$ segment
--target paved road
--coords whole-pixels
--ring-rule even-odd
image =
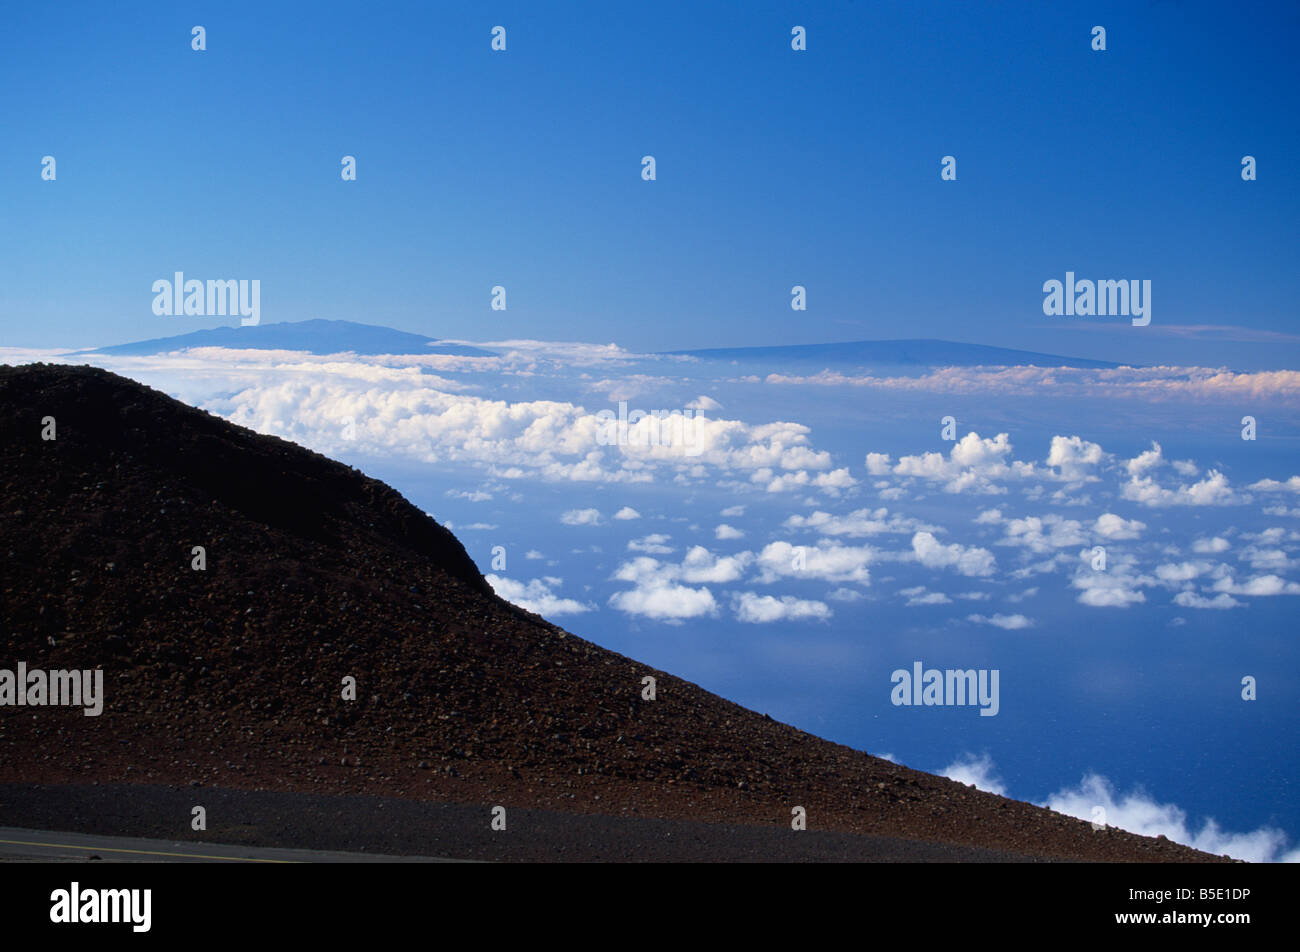
[[[461,862],[465,861],[419,856],[400,856],[359,853],[258,847],[215,843],[199,843],[128,837],[105,836],[5,827],[0,827],[0,862],[82,862],[89,861],[124,862],[219,862],[276,864],[280,863],[433,862]]]
[[[1035,861],[1033,857],[1001,851],[877,835],[724,824],[630,816],[585,815],[509,806],[508,831],[491,830],[488,804],[470,805],[365,796],[336,796],[263,791],[140,785],[49,785],[0,783],[0,823],[29,830],[77,830],[77,834],[0,835],[0,839],[57,844],[48,850],[66,849],[83,860],[92,844],[114,845],[102,837],[149,838],[141,849],[160,861],[159,852],[215,856],[215,861],[249,859],[306,859],[310,861],[428,861],[429,857],[505,862],[971,862]],[[207,809],[208,832],[189,831],[190,812],[198,797]],[[0,844],[0,858],[23,851],[29,857],[45,848]],[[240,844],[213,849],[210,843]]]

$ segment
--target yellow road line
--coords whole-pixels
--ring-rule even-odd
[[[123,848],[91,847],[80,845],[58,844],[8,840],[0,839],[0,844],[16,845],[95,852],[109,852],[142,855],[167,856],[185,858],[206,859],[237,862],[272,863],[291,863],[294,861],[243,857],[234,857],[174,852],[127,849]]]

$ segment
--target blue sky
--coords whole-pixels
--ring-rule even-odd
[[[3,42],[0,171],[0,305],[10,346],[80,346],[159,336],[220,322],[154,317],[150,283],[170,274],[261,279],[264,320],[361,319],[440,337],[530,337],[609,342],[641,350],[899,337],[932,337],[1149,363],[1228,362],[1241,367],[1280,365],[1298,355],[1291,264],[1298,258],[1294,49],[1300,10],[1292,3],[1206,4],[907,3],[622,5],[596,13],[586,4],[399,5],[380,13],[348,4],[139,4],[110,12],[95,3],[15,8]],[[1048,319],[1041,313],[1042,282],[1069,270],[1097,277],[1152,280],[1154,323],[1141,334],[1121,321]],[[808,287],[809,310],[797,315],[788,306],[793,284]],[[341,155],[357,156],[358,181],[340,181]],[[491,26],[507,26],[507,52],[489,50]],[[941,156],[957,157],[957,182],[939,181]],[[790,50],[791,25],[807,26],[808,51]],[[508,310],[488,309],[490,287],[507,287]],[[1240,180],[1244,154],[1257,156],[1259,180]],[[640,180],[640,157],[656,156],[658,180]],[[207,27],[207,51],[190,50],[192,25]],[[1107,51],[1089,48],[1094,24],[1107,27]],[[40,180],[40,158],[57,159],[57,181]],[[1185,326],[1231,326],[1237,331],[1172,331]],[[1236,341],[1268,331],[1286,339]]]
[[[65,351],[185,333],[238,319],[154,316],[152,282],[171,277],[260,280],[262,323],[344,319],[480,344],[499,356],[381,355],[222,351],[89,358],[248,427],[294,440],[386,480],[457,533],[499,592],[583,636],[822,736],[1084,817],[1100,803],[1118,825],[1256,859],[1300,858],[1294,622],[1300,575],[1300,341],[1294,285],[1298,255],[1295,102],[1300,9],[1294,5],[938,3],[508,6],[446,8],[223,4],[16,9],[0,45],[0,360],[86,360]],[[926,337],[1148,365],[1114,370],[984,367],[738,366],[642,357],[661,350]],[[889,673],[913,663],[1002,671],[1001,712],[892,706]],[[1152,322],[1044,316],[1042,283],[1070,271],[1082,278],[1151,280]],[[601,444],[595,421],[619,405],[708,413],[697,453]],[[357,157],[358,181],[340,180],[341,156]],[[807,569],[787,568],[796,545],[814,553]],[[792,285],[807,287],[808,311],[790,310]],[[941,156],[957,157],[957,181],[940,181]],[[808,51],[789,49],[794,24],[808,28]],[[1244,675],[1261,679],[1257,701],[1240,698]],[[192,25],[207,27],[207,51],[190,50]],[[495,24],[507,27],[507,52],[488,48]],[[1257,158],[1258,181],[1241,180],[1241,156]],[[58,179],[41,181],[41,156],[56,156]],[[656,156],[657,180],[640,179],[644,154]],[[507,310],[488,307],[496,284],[507,287]],[[1107,51],[1089,47],[1096,24],[1107,27]],[[1242,439],[1243,416],[1258,419],[1257,440]],[[1108,568],[1089,566],[1095,545],[1107,548]]]

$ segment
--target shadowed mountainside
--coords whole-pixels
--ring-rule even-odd
[[[0,668],[105,669],[104,714],[87,718],[79,708],[0,708],[0,783],[199,785],[329,794],[368,794],[463,803],[500,803],[570,812],[788,826],[793,805],[807,808],[809,827],[973,846],[1047,858],[1189,861],[1213,858],[1170,842],[1109,830],[885,761],[783,725],[679,679],[578,638],[495,597],[458,541],[392,489],[349,468],[282,440],[254,433],[97,368],[38,365],[0,368],[0,551]],[[642,700],[642,678],[657,678],[657,700]],[[191,568],[192,546],[206,548],[206,571]],[[57,440],[40,438],[46,416],[56,419]],[[341,684],[354,676],[358,699],[342,700]]]

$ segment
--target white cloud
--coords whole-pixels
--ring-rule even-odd
[[[637,551],[653,555],[658,554],[668,554],[674,551],[673,547],[666,544],[670,539],[670,535],[659,533],[653,533],[638,539],[630,540],[625,547],[630,551]]]
[[[688,551],[680,566],[681,577],[688,582],[728,583],[740,579],[753,557],[750,552],[744,552],[729,556],[715,556],[703,547],[696,545]]]
[[[1284,482],[1266,478],[1252,484],[1247,488],[1267,492],[1285,492],[1300,493],[1300,476],[1292,476]]]
[[[1005,535],[998,545],[1025,546],[1035,553],[1044,554],[1057,549],[1085,544],[1089,540],[1078,521],[1066,519],[1054,514],[1049,514],[1042,517],[1030,517],[1008,520],[1005,524]]]
[[[790,596],[775,597],[770,595],[761,595],[751,592],[741,592],[733,596],[733,609],[738,620],[747,623],[767,623],[781,621],[814,620],[824,621],[829,619],[832,613],[829,607],[821,601],[803,600]]]
[[[1146,524],[1137,520],[1126,520],[1114,513],[1104,513],[1097,519],[1092,528],[1094,534],[1103,538],[1113,540],[1124,540],[1137,538],[1143,530],[1147,528]]]
[[[1155,570],[1155,576],[1163,582],[1175,584],[1188,582],[1211,572],[1214,568],[1213,563],[1203,560],[1185,561],[1178,563],[1164,563],[1157,566]]]
[[[560,518],[562,524],[573,526],[588,526],[601,524],[602,518],[598,510],[591,508],[579,510],[570,510],[563,513]]]
[[[478,502],[491,500],[494,498],[492,494],[481,490],[467,491],[448,490],[444,495],[454,498],[460,498],[472,502]]]
[[[1133,557],[1112,557],[1105,570],[1092,569],[1091,554],[1086,550],[1080,554],[1071,584],[1082,593],[1076,598],[1079,603],[1093,607],[1122,608],[1146,602],[1146,597],[1140,588],[1156,584],[1156,579],[1150,576],[1135,574]]]
[[[714,533],[717,540],[732,540],[744,538],[745,532],[727,524],[720,524],[715,527]]]
[[[978,757],[970,753],[966,753],[940,771],[940,774],[960,783],[974,785],[977,789],[999,795],[1006,795],[1006,785],[998,774],[990,756],[986,753]]]
[[[796,546],[784,541],[767,544],[757,557],[757,566],[760,571],[759,582],[769,583],[779,578],[794,577],[815,578],[830,582],[849,582],[868,584],[870,577],[869,564],[880,556],[874,548],[846,546],[836,543],[812,546]]]
[[[972,614],[967,616],[967,621],[978,624],[987,624],[1007,630],[1018,630],[1033,627],[1034,622],[1022,614],[1015,614],[1009,615],[998,613],[990,617],[979,614]]]
[[[890,471],[895,475],[918,478],[941,484],[944,491],[952,493],[1000,493],[1006,491],[993,481],[1009,478],[1027,478],[1035,475],[1034,464],[1011,460],[1012,447],[1007,433],[1001,433],[992,439],[983,439],[972,431],[954,444],[946,457],[936,452],[928,452],[919,456],[903,456]],[[871,453],[868,457],[868,470],[875,476],[888,462],[889,457]]]
[[[1105,455],[1100,445],[1084,440],[1077,436],[1054,436],[1051,441],[1049,453],[1046,461],[1048,466],[1059,470],[1059,478],[1069,481],[1085,481],[1097,479],[1093,471],[1102,461]]]
[[[882,507],[874,510],[860,509],[845,515],[839,516],[818,510],[807,516],[793,515],[786,519],[784,526],[788,528],[808,528],[829,536],[863,537],[888,533],[906,534],[922,529],[937,531],[936,527],[929,526],[914,519],[904,517],[897,513],[891,514],[887,508]]]
[[[993,573],[996,562],[991,552],[982,548],[957,544],[941,544],[928,532],[917,532],[912,538],[912,547],[915,558],[924,566],[936,569],[951,568],[965,576],[987,576]]]
[[[1159,443],[1153,441],[1150,449],[1127,461],[1125,465],[1130,476],[1135,478],[1140,477],[1149,471],[1163,465],[1162,449]]]
[[[941,592],[928,592],[923,585],[911,588],[900,590],[899,594],[907,598],[906,605],[910,607],[945,604],[950,604],[953,600]]]
[[[1205,478],[1196,483],[1179,485],[1176,489],[1168,489],[1158,484],[1153,476],[1146,475],[1164,464],[1160,443],[1152,442],[1152,448],[1127,461],[1126,466],[1131,478],[1122,486],[1121,497],[1149,507],[1190,506],[1220,506],[1241,504],[1250,501],[1250,497],[1242,495],[1232,489],[1226,476],[1218,470],[1209,470]]]
[[[1226,593],[1221,593],[1211,598],[1207,598],[1192,591],[1181,591],[1174,595],[1173,602],[1181,607],[1200,609],[1228,610],[1237,607],[1242,604]]]
[[[1213,586],[1213,591],[1243,596],[1268,596],[1300,594],[1300,583],[1287,581],[1275,575],[1270,574],[1252,578],[1244,583],[1238,583],[1230,576],[1221,577]]]
[[[547,618],[583,613],[593,610],[593,606],[587,605],[572,599],[558,597],[550,590],[563,580],[551,578],[530,580],[526,583],[490,574],[485,577],[497,595],[514,604]]]
[[[1287,839],[1285,832],[1265,826],[1248,833],[1234,833],[1222,830],[1213,818],[1206,819],[1198,832],[1192,830],[1185,812],[1174,804],[1160,803],[1139,789],[1120,797],[1106,778],[1095,774],[1087,774],[1077,787],[1063,789],[1051,795],[1045,805],[1057,812],[1091,822],[1096,818],[1095,807],[1103,808],[1105,824],[1145,836],[1164,836],[1168,839],[1216,855],[1228,855],[1238,859],[1257,862],[1298,861],[1300,849],[1286,853]]]
[[[621,429],[609,408],[588,409],[575,403],[555,400],[507,401],[459,392],[476,386],[433,376],[426,369],[446,360],[456,371],[482,370],[485,360],[496,373],[533,374],[533,363],[549,345],[533,341],[534,351],[512,352],[501,358],[440,358],[433,355],[399,355],[364,359],[346,354],[326,362],[304,354],[282,355],[243,351],[219,351],[180,361],[190,372],[188,387],[207,390],[207,396],[194,402],[241,425],[293,441],[328,455],[403,456],[425,463],[475,464],[498,478],[532,477],[551,482],[647,483],[655,480],[657,470],[678,481],[716,483],[720,476],[751,477],[756,470],[770,470],[763,483],[773,493],[810,485],[833,496],[856,484],[846,468],[833,469],[831,454],[811,446],[809,427],[791,422],[748,423],[673,412],[663,419],[651,415]],[[587,348],[592,359],[626,359],[626,352]],[[564,360],[582,359],[582,354],[560,345]],[[148,358],[148,366],[175,369],[162,358]]]
[[[881,377],[870,375],[853,376],[827,370],[810,376],[770,374],[762,381],[769,385],[853,386],[898,392],[1011,395],[1040,398],[1047,392],[1057,397],[1096,398],[1148,401],[1177,398],[1237,403],[1243,400],[1294,403],[1300,396],[1300,371],[1268,371],[1242,374],[1215,368],[1161,366],[1145,368],[1124,367],[1100,369],[1056,367],[1014,366],[1010,367],[946,367],[917,376]]]
[[[754,557],[749,551],[729,556],[715,556],[702,546],[693,546],[686,554],[681,563],[664,562],[647,556],[640,556],[623,563],[616,570],[613,576],[615,580],[629,582],[643,588],[662,586],[680,581],[691,583],[727,583],[739,580]]]
[[[1230,548],[1230,543],[1226,539],[1219,537],[1196,539],[1193,544],[1193,551],[1201,554],[1220,553],[1226,551]]]
[[[718,606],[711,592],[706,588],[695,589],[685,586],[665,583],[648,585],[616,593],[611,596],[608,603],[614,608],[625,613],[678,624],[687,619],[708,615],[713,616],[717,614]]]
[[[731,518],[743,516],[746,510],[746,506],[742,505],[735,505],[726,508],[721,511],[720,515],[725,518]]]
[[[633,520],[641,518],[641,514],[636,510],[628,506],[624,506],[614,514],[613,519],[622,521],[629,520]]]

